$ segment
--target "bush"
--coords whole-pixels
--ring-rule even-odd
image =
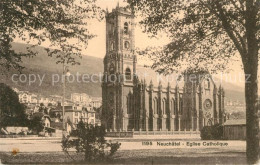
[[[84,123],[81,120],[77,126],[77,130],[73,132],[73,137],[68,136],[63,138],[62,143],[62,150],[68,154],[68,149],[73,148],[75,148],[77,152],[82,152],[86,155],[85,156],[84,160],[87,162],[97,162],[106,161],[110,160],[115,153],[120,147],[121,143],[108,143],[105,139],[105,128],[102,126],[94,126],[90,124]],[[110,148],[109,152],[105,152],[105,151]]]
[[[43,131],[44,127],[44,125],[41,119],[41,117],[37,116],[28,121],[28,128],[37,134],[42,131]]]
[[[219,140],[223,139],[223,126],[219,124],[216,124],[212,126],[206,126],[202,128],[201,133],[201,139],[204,140]]]
[[[3,128],[9,126],[23,126],[21,127],[27,126],[27,120],[28,122],[27,116],[25,112],[26,107],[22,104],[19,102],[19,98],[18,95],[12,88],[5,84],[1,83],[0,84],[0,113],[1,111],[0,118],[0,128]]]

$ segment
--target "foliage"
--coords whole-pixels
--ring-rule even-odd
[[[223,138],[223,126],[219,124],[216,124],[212,126],[204,126],[201,131],[201,139],[204,140],[222,140]]]
[[[17,93],[14,91],[8,86],[6,84],[0,83],[0,114],[1,112],[0,117],[1,117],[0,124],[1,127],[12,126],[26,126],[27,122],[27,116],[25,112],[25,106],[19,102],[19,99]]]
[[[247,9],[245,0],[191,0],[174,0],[176,1],[168,0],[161,1],[153,0],[146,0],[142,1],[136,0],[128,0],[129,3],[134,10],[136,15],[140,15],[143,19],[139,22],[144,28],[144,32],[147,32],[151,37],[155,37],[162,32],[166,33],[171,42],[164,47],[150,47],[139,52],[143,55],[148,54],[154,61],[153,68],[162,73],[169,73],[181,70],[185,71],[190,69],[199,71],[211,69],[213,71],[224,70],[230,58],[238,52],[243,56],[242,59],[245,60],[249,48],[248,44],[247,29],[247,22],[248,14],[250,14],[250,18],[255,20],[256,25],[254,30],[255,34],[255,40],[258,40],[258,44],[254,45],[257,47],[257,51],[259,50],[260,22],[260,13],[259,11],[260,5],[255,2],[250,10]]]
[[[167,74],[174,72],[185,72],[187,71],[194,72],[208,71],[215,72],[226,69],[227,65],[236,54],[240,56],[243,66],[246,81],[245,86],[246,106],[247,152],[247,160],[249,164],[254,164],[258,161],[259,155],[259,124],[257,114],[258,110],[257,106],[258,92],[258,66],[260,42],[260,5],[259,0],[167,0],[159,1],[157,0],[128,0],[130,6],[137,15],[140,14],[143,18],[140,23],[145,27],[144,31],[148,33],[153,37],[164,31],[171,42],[164,47],[158,48],[148,48],[143,51],[139,51],[140,54],[147,54],[154,62],[152,67],[159,72]]]
[[[211,128],[212,130],[211,126],[204,126],[201,130],[201,139],[204,140],[209,140],[213,139],[211,132]]]
[[[84,123],[81,120],[78,125],[76,130],[73,135],[76,138],[68,136],[67,137],[63,139],[62,144],[63,151],[67,152],[69,148],[75,148],[77,152],[83,152],[85,155],[85,161],[88,162],[93,162],[98,161],[98,162],[102,161],[106,161],[112,158],[112,157],[119,148],[121,144],[119,143],[108,143],[105,139],[105,128],[102,126],[95,126],[90,124]],[[106,149],[107,149],[110,148],[110,153],[106,155]]]
[[[0,48],[1,46],[0,55],[0,65],[8,69],[12,68],[23,69],[19,62],[22,62],[22,56],[30,57],[38,53],[32,48],[37,45],[40,45],[46,41],[50,43],[50,47],[55,49],[46,49],[48,55],[57,57],[57,63],[63,63],[78,64],[78,62],[74,59],[81,56],[80,52],[83,47],[87,47],[88,43],[88,40],[94,37],[94,35],[90,33],[87,27],[87,21],[91,19],[97,19],[99,20],[103,18],[103,11],[96,5],[95,0],[44,0],[40,1],[30,0],[1,0],[0,5]],[[11,43],[15,38],[19,38],[26,42],[33,45],[27,48],[28,52],[26,53],[17,53],[11,49]]]
[[[36,131],[36,133],[37,133],[41,132],[44,128],[44,125],[40,116],[36,116],[34,117],[28,121],[28,125],[27,125],[30,130]]]
[[[233,112],[229,115],[229,119],[245,119],[246,117],[246,115],[244,111],[236,111],[238,112]]]
[[[99,108],[94,107],[93,109],[96,113],[95,112],[95,117],[96,119],[100,119],[101,118],[102,110],[102,106],[98,107]]]
[[[41,112],[45,114],[48,114],[48,107],[47,107],[42,103],[40,103],[39,112]]]

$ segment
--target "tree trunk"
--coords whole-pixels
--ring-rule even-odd
[[[256,7],[254,4],[254,0],[246,0],[246,13],[245,15],[246,19],[245,25],[246,29],[247,49],[246,57],[242,55],[242,59],[244,67],[246,81],[245,84],[246,111],[246,140],[247,144],[246,149],[247,160],[248,164],[256,164],[258,160],[259,156],[259,139],[258,135],[259,129],[258,114],[257,116],[258,108],[257,104],[258,96],[258,84],[257,80],[258,64],[258,49],[259,51],[257,40],[256,38],[257,28],[256,24],[257,18],[256,19],[257,11]]]
[[[258,130],[259,128],[257,112],[258,111],[257,104],[258,93],[257,76],[257,66],[254,66],[252,64],[249,70],[245,68],[245,79],[249,78],[246,83],[245,81],[245,88],[246,108],[246,140],[247,144],[246,148],[247,160],[249,164],[253,164],[257,162],[258,161],[259,147],[259,143]]]
[[[258,134],[259,130],[258,111],[258,76],[257,78],[258,72],[258,52],[257,41],[254,35],[250,35],[251,30],[248,34],[248,52],[245,57],[247,58],[243,62],[244,66],[245,78],[245,88],[246,110],[246,142],[247,146],[246,147],[247,161],[249,164],[253,164],[257,163],[259,156],[259,139]]]

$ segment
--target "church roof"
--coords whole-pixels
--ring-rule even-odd
[[[178,79],[178,75],[176,74],[166,75],[160,74],[151,68],[139,65],[137,65],[136,68],[136,73],[138,77],[139,81],[145,81],[148,86],[152,81],[152,83],[154,87],[158,87],[161,84],[163,88],[167,88],[169,84],[172,87],[170,88],[175,88],[178,83],[179,88],[182,89],[184,85],[184,82],[180,80],[179,82]]]

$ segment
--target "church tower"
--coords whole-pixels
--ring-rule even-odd
[[[102,121],[108,130],[126,130],[132,127],[131,124],[134,123],[130,120],[133,110],[129,108],[130,99],[133,99],[133,90],[134,76],[136,72],[136,57],[134,53],[135,44],[134,35],[134,16],[132,12],[126,7],[120,7],[118,6],[109,13],[108,11],[106,14],[106,54],[104,58],[104,70],[102,86]]]

